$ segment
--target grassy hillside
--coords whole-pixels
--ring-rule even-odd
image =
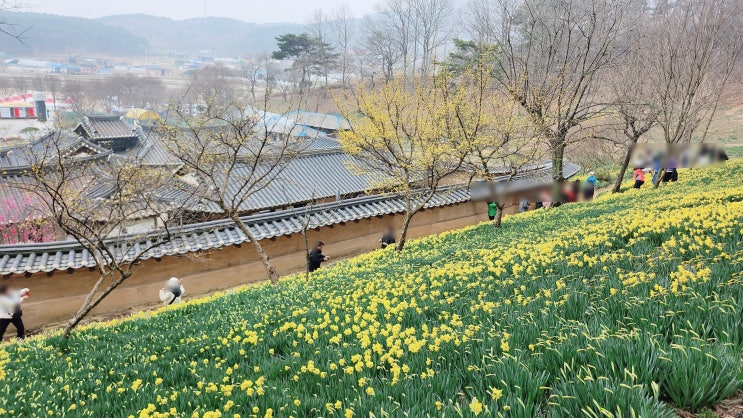
[[[54,336],[3,347],[0,351],[0,415],[31,416],[183,417],[360,416],[649,417],[673,417],[675,407],[697,410],[734,394],[741,386],[741,348],[743,344],[743,231],[743,163],[736,161],[723,168],[681,172],[681,182],[600,198],[595,202],[539,211],[507,218],[500,231],[485,224],[416,241],[402,255],[380,250],[315,273],[308,282],[301,277],[289,277],[277,288],[262,285],[87,329],[67,343]]]

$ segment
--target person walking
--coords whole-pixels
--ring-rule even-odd
[[[566,203],[573,203],[578,202],[579,197],[581,188],[581,184],[580,180],[575,180],[575,181],[565,186],[564,190],[565,200]]]
[[[21,339],[25,338],[25,328],[22,319],[22,314],[21,303],[30,296],[30,291],[26,288],[16,291],[10,290],[8,286],[4,284],[0,286],[0,340],[1,342],[9,324],[13,324],[16,328],[17,332],[17,337]]]
[[[644,174],[643,168],[634,168],[634,171],[633,178],[635,182],[634,187],[636,189],[640,189],[644,183],[645,181],[645,172]]]
[[[185,294],[185,290],[182,284],[182,280],[175,277],[171,277],[166,283],[166,287],[162,288],[159,293],[159,297],[161,301],[166,306],[182,303],[182,298]]]
[[[586,180],[586,183],[590,183],[591,185],[594,189],[597,188],[598,184],[597,177],[595,176],[595,172],[591,171],[589,176]]]
[[[653,175],[652,180],[653,184],[655,184],[662,168],[662,154],[658,153],[656,153],[653,158],[652,160],[653,164]]]
[[[676,182],[678,179],[678,175],[676,158],[673,156],[669,157],[667,167],[663,176],[662,182],[666,183],[667,182]]]
[[[390,245],[395,244],[396,241],[394,231],[393,229],[390,225],[386,230],[382,237],[381,237],[379,241],[381,244],[381,248],[384,249],[388,247]]]
[[[308,257],[308,268],[309,272],[313,272],[320,268],[322,263],[327,261],[331,258],[322,254],[322,250],[325,244],[321,241],[318,241],[316,246],[310,253]]]
[[[594,199],[596,189],[598,185],[598,182],[594,172],[590,172],[590,174],[586,181],[584,189],[584,198],[586,201],[590,201]]]
[[[528,211],[530,207],[530,202],[526,199],[522,199],[519,204],[519,205],[518,213],[523,213]]]
[[[488,207],[488,217],[490,221],[494,220],[497,214],[498,209],[497,204],[491,201],[487,203]]]
[[[551,191],[543,190],[540,197],[541,201],[541,207],[544,208],[549,208],[552,204],[552,194],[549,192]]]

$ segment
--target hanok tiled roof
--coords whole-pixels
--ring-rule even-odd
[[[336,131],[349,130],[351,127],[348,121],[343,117],[337,114],[329,114],[301,111],[287,113],[286,117],[293,119],[297,125],[329,131]]]
[[[120,153],[120,155],[133,159],[142,165],[150,166],[169,167],[176,167],[181,165],[180,160],[168,151],[157,134],[153,129],[145,129],[141,127],[137,127],[136,133],[139,138],[135,146]]]
[[[120,118],[120,116],[108,115],[89,115],[84,117],[78,126],[73,130],[88,139],[95,140],[130,138],[134,138],[138,136],[135,127]]]
[[[318,205],[308,209],[302,208],[249,216],[243,219],[259,240],[298,233],[303,230],[303,224],[308,213],[310,217],[309,227],[314,228],[384,215],[403,212],[405,207],[402,198],[380,195],[345,200],[341,202]],[[94,258],[75,241],[66,241],[38,244],[0,246],[0,275],[19,274],[92,267],[96,265]],[[229,220],[220,220],[187,226],[169,241],[146,252],[142,259],[156,258],[218,248],[248,242],[248,238]],[[111,250],[124,260],[131,259],[131,254],[137,254],[163,238],[154,234],[140,239],[125,237],[109,243]],[[465,187],[448,187],[440,190],[428,203],[426,209],[468,202],[471,196]]]
[[[63,131],[57,130],[46,135],[27,145],[0,150],[0,176],[20,174],[27,170],[34,161],[38,162],[56,160],[56,156],[60,153],[67,155],[84,152],[89,155],[80,155],[80,160],[103,159],[110,155],[111,151],[95,144],[80,136]]]
[[[271,176],[273,180],[263,188],[252,193],[239,208],[240,212],[250,212],[279,207],[315,200],[321,200],[338,196],[346,196],[366,192],[374,188],[382,179],[380,173],[358,173],[354,168],[354,158],[347,154],[335,150],[330,152],[312,152],[300,156],[290,161],[281,172]],[[232,178],[237,179],[249,178],[251,167],[247,165],[233,170]],[[226,195],[229,199],[238,192],[241,182],[236,180],[231,182]],[[215,213],[221,213],[220,209],[212,203],[205,202],[198,210]]]
[[[49,211],[47,206],[40,196],[34,193],[35,183],[32,177],[23,175],[0,176],[0,209],[2,209],[3,221],[6,224],[10,224],[21,223],[29,220],[49,218]],[[80,176],[69,182],[71,190],[77,192],[90,192],[91,180],[89,177]]]

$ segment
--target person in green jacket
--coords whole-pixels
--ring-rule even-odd
[[[488,202],[488,216],[489,220],[493,221],[494,220],[498,210],[497,205],[493,202]]]

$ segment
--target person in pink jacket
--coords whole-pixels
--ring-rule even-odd
[[[643,170],[643,168],[635,168],[634,171],[633,178],[635,181],[634,188],[636,189],[640,189],[644,183],[645,181],[645,174]]]

